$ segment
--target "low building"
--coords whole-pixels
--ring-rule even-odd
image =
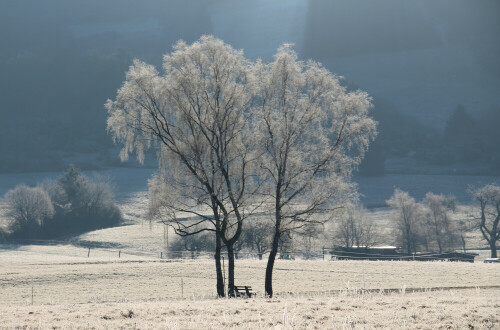
[[[367,247],[359,247],[355,246],[350,248],[342,247],[335,248],[331,251],[332,259],[335,260],[404,260],[427,261],[446,261],[469,262],[474,262],[475,257],[479,254],[471,253],[467,253],[451,251],[442,253],[430,253],[430,252],[410,254],[399,252],[397,247],[391,246]]]

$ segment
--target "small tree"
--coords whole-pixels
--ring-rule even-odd
[[[420,205],[406,192],[402,191],[399,189],[395,189],[394,193],[390,199],[385,202],[393,209],[392,216],[395,234],[398,245],[404,248],[408,254],[416,252],[418,247],[421,242],[421,233],[424,211],[421,205]]]
[[[257,253],[259,260],[262,260],[264,254],[268,252],[272,236],[270,230],[270,225],[262,221],[253,221],[246,226],[243,232],[243,236],[242,240],[245,242],[245,246],[251,251]]]
[[[311,257],[311,253],[315,244],[318,240],[321,233],[323,233],[324,229],[323,224],[312,223],[308,223],[299,230],[297,231],[298,235],[302,238],[302,245],[304,249],[303,254],[304,259],[309,260]]]
[[[478,228],[487,242],[490,248],[492,258],[497,258],[497,249],[496,244],[500,237],[500,187],[496,184],[488,184],[479,188],[468,188],[473,200],[479,203],[479,215],[475,216],[474,219],[475,228]]]
[[[181,256],[178,254],[172,254],[175,253],[181,253],[184,251],[190,252],[192,260],[196,257],[202,252],[213,252],[214,248],[214,237],[208,231],[199,235],[180,236],[170,245],[171,255],[179,257]]]
[[[71,164],[64,172],[62,176],[60,176],[57,182],[59,190],[55,194],[58,198],[59,204],[63,207],[71,208],[73,210],[77,210],[86,205],[84,200],[88,194],[86,193],[86,189],[87,181],[78,168]]]
[[[367,217],[367,211],[362,205],[348,205],[341,214],[337,222],[335,230],[335,236],[336,240],[341,242],[347,248],[355,246],[360,247],[368,247],[374,245],[377,240],[377,235],[373,220],[369,217]]]
[[[455,227],[457,232],[457,237],[459,237],[462,248],[464,253],[467,251],[466,246],[466,236],[469,232],[473,231],[477,228],[474,223],[475,221],[469,217],[465,217],[465,218],[459,220],[455,223]]]
[[[104,177],[89,178],[82,174],[80,170],[72,165],[70,165],[59,178],[55,183],[45,182],[43,185],[51,195],[56,206],[56,213],[55,222],[52,226],[50,235],[54,236],[59,234],[74,233],[117,225],[123,220],[121,212],[115,204],[110,183]]]
[[[10,229],[14,236],[29,237],[36,237],[44,226],[46,220],[50,219],[54,214],[54,209],[50,198],[46,191],[38,187],[31,188],[25,185],[20,185],[7,192],[5,196],[7,203],[7,215],[11,218]]]
[[[426,208],[425,219],[425,223],[430,236],[429,238],[436,243],[440,254],[445,249],[453,248],[456,244],[458,239],[457,231],[455,225],[450,220],[449,212],[455,209],[455,198],[451,196],[438,195],[428,192],[423,200],[423,204]]]

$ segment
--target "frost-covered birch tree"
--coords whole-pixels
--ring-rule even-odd
[[[355,247],[368,247],[373,246],[376,242],[378,235],[373,219],[367,215],[367,210],[361,205],[354,204],[350,205],[347,205],[337,220],[335,231],[335,236],[336,240],[348,248]]]
[[[416,252],[421,239],[421,233],[422,223],[424,222],[425,212],[424,208],[412,197],[406,192],[399,189],[395,189],[393,195],[385,202],[393,209],[392,211],[391,218],[394,224],[393,228],[395,233],[397,244],[407,251],[406,253],[411,254],[412,252]]]
[[[300,62],[290,45],[284,44],[278,51],[273,62],[266,64],[258,62],[255,66],[255,73],[259,82],[257,116],[259,121],[259,131],[260,145],[264,154],[262,164],[265,175],[263,179],[266,183],[263,193],[270,202],[273,221],[273,237],[266,270],[265,291],[267,296],[273,296],[272,282],[273,268],[280,241],[284,235],[293,231],[298,231],[314,223],[319,224],[323,223],[331,217],[333,211],[355,196],[353,186],[350,180],[352,171],[360,162],[370,143],[376,135],[376,122],[369,117],[371,98],[362,91],[348,92],[340,85],[339,78],[314,61]]]
[[[159,150],[160,174],[152,179],[150,185],[151,202],[150,211],[151,215],[159,216],[180,235],[190,235],[207,231],[215,232],[216,239],[216,255],[217,289],[219,297],[224,294],[220,261],[221,240],[227,248],[229,263],[228,289],[229,295],[233,295],[234,277],[234,245],[241,235],[243,221],[247,216],[252,203],[251,198],[253,188],[254,166],[256,162],[250,116],[252,96],[249,89],[251,76],[251,65],[244,57],[242,51],[238,51],[221,41],[210,36],[204,36],[190,46],[179,40],[172,53],[164,56],[162,76],[153,66],[136,60],[127,73],[125,82],[119,90],[115,101],[108,100],[106,107],[109,113],[108,128],[116,142],[123,144],[121,156],[124,161],[131,152],[135,152],[139,160],[143,162],[145,150],[156,145]],[[183,222],[181,217],[194,217],[194,222]]]

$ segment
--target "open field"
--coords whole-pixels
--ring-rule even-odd
[[[303,261],[277,261],[275,271],[275,299],[263,298],[265,261],[249,260],[237,260],[236,284],[251,285],[258,293],[256,299],[215,299],[215,282],[214,265],[211,260],[177,261],[146,257],[123,255],[119,260],[114,252],[103,249],[93,250],[89,258],[85,249],[71,246],[30,246],[17,250],[0,250],[0,319],[4,321],[0,327],[86,327],[191,328],[325,328],[415,328],[419,327],[428,328],[467,328],[469,324],[475,328],[500,328],[500,286],[498,280],[500,269],[497,264],[430,262]],[[133,313],[132,318],[127,317],[130,309]]]
[[[271,299],[227,299],[179,300],[51,305],[19,306],[2,308],[0,315],[3,321],[3,327],[54,328],[92,328],[151,329],[155,328],[172,329],[363,329],[496,329],[500,327],[498,312],[500,290],[467,290],[461,291],[427,292],[408,294],[395,293],[385,294],[364,294],[347,292],[332,296],[294,297]]]
[[[207,256],[192,260],[172,260],[160,259],[160,253],[168,251],[164,224],[147,222],[144,216],[147,206],[147,194],[142,186],[149,174],[144,170],[141,180],[129,181],[125,179],[132,170],[114,172],[118,183],[117,199],[126,220],[126,225],[94,231],[76,237],[58,241],[39,242],[42,245],[25,245],[3,244],[0,248],[0,328],[105,328],[230,329],[234,328],[321,329],[383,328],[466,329],[500,329],[500,298],[500,265],[477,263],[360,261],[278,260],[275,267],[274,280],[275,299],[263,298],[266,260],[237,260],[235,279],[237,285],[251,285],[258,294],[255,299],[215,299],[215,263]],[[381,231],[381,236],[391,238],[388,208],[376,208],[369,213]],[[485,245],[477,233],[469,233],[467,247],[479,247]],[[317,252],[330,243],[328,234],[312,246]],[[470,212],[470,207],[463,206],[452,217],[459,221]],[[478,261],[488,257],[488,251],[481,251]],[[170,230],[170,244],[176,238]],[[91,247],[89,258],[87,247]]]

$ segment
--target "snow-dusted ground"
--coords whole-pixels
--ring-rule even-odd
[[[176,299],[182,298],[181,278],[184,278],[184,297],[213,297],[215,286],[215,266],[213,260],[162,260],[158,257],[154,258],[118,256],[91,255],[87,258],[87,253],[64,255],[57,254],[58,250],[66,250],[67,246],[55,246],[50,249],[34,250],[0,250],[0,288],[4,298],[1,302],[20,304],[25,302],[24,297],[29,291],[19,290],[23,288],[30,289],[32,284],[36,289],[37,304],[59,303],[113,302],[122,300],[141,301],[151,298]],[[295,294],[320,294],[328,291],[341,290],[381,289],[469,287],[496,285],[496,265],[480,263],[421,262],[405,261],[377,261],[277,260],[275,266],[275,293],[281,296],[291,291]],[[251,286],[263,296],[262,288],[264,283],[266,260],[251,260],[237,259],[235,279],[238,283]],[[76,288],[80,283],[85,290],[68,296],[68,288]]]
[[[144,215],[147,206],[146,181],[152,173],[151,169],[121,169],[103,171],[114,181],[119,204],[127,220],[127,225],[90,232],[65,242],[45,242],[29,245],[0,245],[0,317],[5,327],[62,328],[87,327],[106,328],[211,328],[216,329],[247,327],[307,328],[313,325],[319,328],[352,328],[357,324],[362,327],[411,328],[485,326],[493,329],[500,321],[495,312],[500,305],[498,287],[493,287],[498,270],[495,264],[476,263],[359,261],[297,260],[277,260],[274,275],[275,299],[262,298],[266,260],[237,259],[235,279],[237,284],[250,285],[258,292],[258,298],[247,300],[214,299],[215,287],[214,264],[210,255],[196,260],[160,260],[160,253],[165,251],[166,235],[163,224],[146,222]],[[411,181],[409,177],[388,176],[395,182],[424,188],[437,178],[449,186],[451,178],[416,176]],[[46,174],[9,175],[9,180],[0,181],[4,190],[21,182],[34,183]],[[389,209],[379,208],[369,214],[384,228],[389,220]],[[378,187],[380,192],[393,181],[369,179],[369,186]],[[463,206],[455,216],[459,217],[465,214],[468,208]],[[379,289],[393,289],[393,293],[381,293]],[[462,183],[470,182],[474,177],[459,179]],[[424,292],[411,293],[410,287]],[[433,293],[430,288],[441,288]]]
[[[0,318],[4,328],[129,328],[210,329],[261,328],[292,329],[324,328],[341,329],[366,328],[496,328],[500,321],[497,311],[500,305],[499,290],[495,283],[498,265],[436,262],[344,261],[296,261],[277,260],[273,276],[275,296],[272,300],[263,297],[266,260],[237,260],[235,277],[237,284],[250,285],[258,295],[251,299],[215,299],[215,276],[213,260],[170,261],[153,258],[93,255],[87,257],[85,250],[78,251],[66,246],[56,246],[51,248],[26,250],[0,250]]]
[[[497,329],[500,319],[496,311],[499,305],[500,290],[469,289],[448,291],[380,294],[345,291],[337,295],[293,295],[271,299],[199,299],[189,298],[182,300],[123,301],[103,303],[95,302],[80,304],[34,305],[10,305],[0,309],[0,316],[6,328],[53,328],[70,329],[74,328],[111,329],[290,329],[471,329]],[[164,292],[164,288],[160,286],[157,290]]]

